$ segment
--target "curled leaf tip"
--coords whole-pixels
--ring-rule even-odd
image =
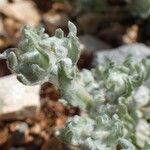
[[[70,35],[72,33],[74,35],[78,34],[77,33],[77,29],[75,25],[71,22],[69,20],[68,25]]]
[[[64,31],[63,33],[62,29],[58,28],[60,29],[56,29],[55,33],[55,37],[59,38],[63,38],[64,36]]]

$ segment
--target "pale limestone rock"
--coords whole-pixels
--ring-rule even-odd
[[[106,49],[110,49],[112,47],[103,41],[96,38],[92,36],[87,34],[88,35],[79,36],[80,46],[81,50],[84,51],[85,50],[87,52],[92,52],[93,53],[98,50]]]
[[[113,49],[109,49],[109,51],[105,49],[101,50],[102,51],[97,51],[97,53],[95,53],[95,57],[94,62],[96,65],[100,64],[104,64],[108,61],[106,60],[110,60],[118,64],[121,64],[125,59],[128,55],[132,55],[134,59],[139,61],[140,60],[149,56],[150,56],[150,47],[147,46],[143,44],[139,43],[134,43],[136,44],[124,45],[123,46]]]
[[[35,5],[32,1],[28,0],[24,1],[25,0],[13,0],[13,3],[11,3],[6,0],[2,0],[2,2],[0,2],[0,12],[8,17],[12,18],[23,23],[33,26],[37,26],[39,23],[41,19],[39,12],[37,10]]]
[[[27,111],[28,111],[27,107],[32,107],[36,109],[40,106],[39,95],[40,86],[26,86],[21,83],[17,80],[15,75],[10,75],[8,76],[7,76],[0,78],[0,114],[4,114],[21,111],[24,109]]]

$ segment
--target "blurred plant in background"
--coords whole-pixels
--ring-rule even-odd
[[[55,0],[53,1],[65,2],[69,2],[73,7],[76,13],[82,13],[93,12],[98,13],[106,11],[110,7],[108,6],[114,7],[110,5],[109,2],[112,3],[112,2],[118,4],[122,4],[123,2],[127,5],[127,9],[131,15],[142,18],[146,19],[147,18],[150,16],[150,0],[127,0],[123,1],[117,0],[112,1],[106,0]]]
[[[85,12],[83,13],[90,12],[101,12],[105,10],[106,10],[107,3],[106,0],[91,0],[93,1],[89,0],[69,0],[70,4],[71,2],[75,8],[77,12],[83,12],[81,13]]]
[[[54,1],[64,2],[68,2],[72,5],[75,12],[77,13],[81,13],[94,12],[98,13],[99,12],[104,12],[102,11],[106,10],[107,6],[107,0],[56,0]]]
[[[139,17],[145,19],[149,17],[150,15],[150,0],[130,0],[129,3],[128,8],[129,6],[129,10],[133,16]]]

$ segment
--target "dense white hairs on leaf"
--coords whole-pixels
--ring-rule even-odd
[[[65,128],[59,131],[59,138],[63,140],[67,144],[76,146],[80,149],[99,150],[103,149],[106,150],[110,150],[114,149],[119,145],[122,149],[127,150],[135,150],[137,145],[141,148],[143,148],[145,142],[149,141],[148,123],[145,119],[145,130],[138,129],[138,125],[139,117],[137,113],[140,109],[140,108],[149,103],[149,98],[146,94],[146,102],[140,107],[136,107],[134,98],[137,97],[137,92],[142,89],[137,90],[149,77],[149,60],[143,60],[140,62],[135,61],[130,57],[128,57],[123,64],[119,66],[117,65],[107,64],[96,68],[91,71],[87,70],[82,70],[79,76],[78,84],[82,85],[91,96],[93,100],[92,104],[87,111],[88,116],[84,117],[79,117],[71,118],[67,123]],[[74,123],[76,119],[76,124]],[[137,128],[135,131],[135,127]],[[87,132],[84,131],[87,130]]]

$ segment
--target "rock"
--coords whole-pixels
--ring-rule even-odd
[[[4,29],[1,17],[0,18],[0,35],[4,34],[3,33],[3,27]]]
[[[20,113],[22,116],[20,117],[24,117],[33,116],[35,115],[35,113],[39,107],[40,106],[39,95],[40,86],[26,86],[22,84],[16,79],[15,75],[11,75],[4,77],[0,78],[0,120],[8,119],[7,120],[14,118],[12,119],[14,119],[18,117]],[[12,117],[11,115],[12,113]]]
[[[108,22],[110,23],[106,23],[106,25],[105,25],[101,28],[100,28],[98,32],[98,36],[102,39],[108,42],[109,43],[110,43],[114,46],[122,45],[123,43],[123,38],[122,38],[126,32],[126,30],[125,25],[124,27],[121,23],[117,22]]]
[[[40,20],[41,19],[39,14],[33,2],[28,0],[24,1],[25,0],[13,0],[13,2],[8,2],[2,3],[3,5],[3,7],[0,7],[0,12],[4,14],[6,16],[14,19],[15,20],[22,22],[22,23],[35,26],[39,24]]]
[[[145,21],[143,26],[142,27],[142,35],[141,35],[143,39],[142,40],[146,41],[150,46],[150,29],[149,31],[150,23],[150,19],[147,19],[147,21]]]
[[[138,40],[139,36],[139,26],[136,24],[132,25],[131,26],[127,28],[126,32],[123,36],[122,39],[124,44],[130,44],[134,43]]]
[[[103,64],[107,62],[107,60],[110,60],[118,64],[122,63],[128,55],[132,55],[136,60],[140,60],[148,56],[150,56],[150,48],[143,44],[138,43],[134,43],[136,44],[126,45],[122,46],[118,48],[112,49],[108,51],[105,50],[101,51],[97,51],[96,55],[95,53],[94,63],[95,65],[99,64]]]
[[[0,0],[0,9],[1,9],[6,5],[7,1],[8,0]]]
[[[80,46],[80,47],[82,51],[80,59],[78,63],[78,67],[81,69],[82,68],[88,68],[86,67],[90,66],[91,63],[93,58],[94,53],[98,50],[105,49],[110,49],[111,47],[111,46],[101,40],[98,39],[93,37],[94,36],[88,35],[82,35],[84,36],[79,36]]]
[[[18,145],[25,144],[26,140],[26,135],[29,129],[28,124],[24,122],[15,122],[11,124],[10,125],[11,139],[12,144],[14,145]]]
[[[37,5],[38,9],[42,12],[47,12],[50,8],[51,10],[51,6],[52,2],[51,0],[41,0],[43,1],[39,0],[33,0],[36,5]]]
[[[48,82],[44,82],[46,83],[42,84],[41,88],[40,93],[41,100],[46,98],[50,98],[51,100],[56,101],[59,99],[60,99],[61,95],[60,97],[60,91],[57,89],[56,88],[54,85]]]
[[[3,22],[5,34],[5,38],[7,42],[8,41],[10,42],[6,45],[7,47],[5,48],[11,47],[9,46],[15,45],[17,44],[19,39],[20,39],[21,34],[21,30],[19,29],[23,28],[24,24],[25,23],[22,23],[18,21],[17,21],[14,19],[9,17],[5,17],[4,19],[3,17]]]
[[[101,40],[98,39],[90,35],[82,35],[84,36],[79,36],[79,39],[81,46],[82,51],[86,50],[87,51],[92,52],[103,49],[110,49],[111,47],[111,46]]]
[[[65,144],[64,146],[64,144],[59,141],[61,140],[56,139],[58,138],[52,137],[50,139],[45,142],[45,145],[44,143],[41,149],[42,150],[66,150],[69,148],[67,148]]]
[[[59,13],[51,12],[51,11],[43,15],[43,22],[45,25],[45,27],[47,31],[50,35],[53,35],[54,34],[56,29],[58,28],[62,28],[65,32],[67,29],[69,19],[68,15],[65,13]]]
[[[5,33],[3,21],[1,15],[0,18],[0,52],[4,51],[2,50],[8,47],[10,43],[10,42],[6,37],[6,33]]]
[[[93,34],[97,32],[100,22],[99,24],[100,20],[100,18],[98,14],[88,13],[89,14],[85,13],[87,14],[82,15],[77,18],[78,28],[79,31],[85,34]]]
[[[102,37],[103,36],[105,36],[104,38],[110,38],[106,36],[108,36],[107,32],[107,29],[110,34],[112,28],[114,32],[115,37],[114,35],[113,38],[116,38],[120,32],[118,32],[124,30],[122,25],[121,24],[122,20],[126,20],[128,16],[127,15],[121,7],[121,9],[117,7],[110,7],[112,8],[103,13],[93,13],[91,12],[79,15],[77,18],[78,29],[81,33],[98,35]],[[107,35],[106,35],[105,35],[105,34],[106,32]],[[117,32],[115,32],[116,30]]]
[[[63,2],[55,2],[52,4],[52,8],[51,9],[55,12],[63,12],[69,15],[72,13],[73,9],[70,3],[66,1],[65,2],[61,3]]]
[[[0,60],[0,77],[10,74],[10,70],[8,68],[5,60]]]
[[[4,144],[8,139],[9,137],[9,132],[7,128],[5,127],[0,127],[0,145]]]
[[[0,48],[4,49],[10,47],[15,46],[20,38],[21,33],[21,29],[26,25],[35,26],[33,27],[38,26],[41,20],[41,16],[37,9],[36,8],[34,2],[29,0],[23,1],[25,0],[0,0],[0,12],[1,16],[0,17],[2,24],[0,28],[1,31],[1,27],[3,32],[0,31]]]

